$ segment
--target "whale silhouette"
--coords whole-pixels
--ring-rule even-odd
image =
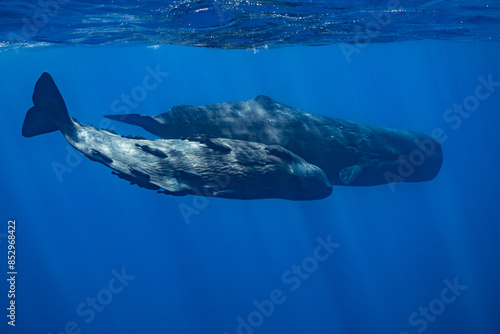
[[[266,96],[260,95],[252,100],[208,105],[198,107],[186,105],[176,106],[169,111],[152,117],[138,114],[106,115],[105,117],[141,127],[158,137],[171,139],[196,136],[226,138],[259,142],[268,145],[280,145],[320,168],[324,171],[333,185],[367,186],[398,182],[417,182],[431,180],[437,176],[442,164],[442,151],[440,143],[430,136],[416,132],[386,128],[309,113],[280,103]]]
[[[22,136],[31,137],[60,130],[71,145],[90,159],[103,164],[112,169],[114,174],[142,187],[175,196],[192,195],[237,199],[253,199],[276,198],[291,200],[312,200],[325,198],[331,194],[332,187],[325,174],[320,168],[306,162],[300,157],[280,146],[225,138],[194,137],[189,139],[163,139],[153,140],[128,138],[111,132],[84,125],[69,116],[65,103],[51,76],[47,73],[43,73],[35,85],[33,100],[34,106],[28,110],[23,124]]]

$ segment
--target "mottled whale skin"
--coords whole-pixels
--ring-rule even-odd
[[[298,156],[279,146],[224,138],[194,138],[190,140],[172,139],[149,140],[143,139],[132,139],[107,131],[84,125],[69,117],[64,101],[52,78],[48,73],[44,73],[37,82],[33,96],[34,106],[27,112],[22,131],[23,136],[29,137],[60,130],[70,144],[90,159],[101,163],[113,169],[116,175],[142,187],[177,196],[192,195],[237,199],[253,199],[276,198],[292,200],[312,200],[324,198],[330,195],[332,187],[323,171],[317,167],[306,162]]]
[[[414,182],[427,181],[436,177],[442,165],[442,151],[439,142],[427,135],[410,131],[391,129],[313,114],[280,103],[262,95],[248,101],[214,104],[197,107],[184,105],[174,107],[168,112],[151,117],[137,114],[115,115],[107,115],[108,118],[143,127],[147,131],[160,137],[169,139],[196,136],[214,137],[253,141],[271,145],[280,145],[322,169],[333,185],[367,186],[398,182]]]

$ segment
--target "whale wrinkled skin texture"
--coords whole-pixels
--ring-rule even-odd
[[[23,136],[29,137],[60,130],[71,145],[90,159],[105,165],[112,169],[114,174],[141,187],[176,196],[193,195],[237,199],[254,199],[277,198],[292,200],[312,200],[325,198],[331,194],[332,187],[325,174],[321,169],[279,145],[269,145],[259,142],[226,138],[208,138],[204,136],[193,136],[188,139],[163,139],[153,140],[128,138],[111,132],[84,125],[69,117],[64,101],[52,78],[48,73],[44,73],[37,82],[33,96],[34,106],[27,113],[22,130]]]
[[[198,107],[185,105],[173,107],[170,111],[153,117],[139,114],[111,115],[105,116],[111,119],[139,126],[159,137],[169,139],[202,136],[233,139],[258,142],[269,145],[279,145],[301,157],[306,161],[321,168],[326,174],[333,185],[367,186],[384,184],[394,182],[416,182],[432,180],[439,172],[442,162],[442,151],[440,143],[430,136],[416,132],[386,128],[309,113],[280,103],[266,96],[260,95],[252,100],[208,105]]]

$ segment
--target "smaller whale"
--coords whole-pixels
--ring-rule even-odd
[[[94,127],[84,125],[69,116],[65,103],[51,76],[47,73],[43,73],[35,85],[33,100],[34,106],[28,110],[23,124],[22,133],[23,137],[30,137],[60,130],[71,145],[90,159],[105,165],[113,170],[113,174],[134,184],[163,193],[177,196],[194,195],[235,199],[254,199],[277,198],[291,200],[313,200],[325,198],[331,194],[332,187],[323,171],[318,167],[308,163],[298,156],[278,145],[267,145],[255,142],[220,138],[195,137],[187,139],[163,139],[153,140],[128,138],[106,130],[99,130]]]

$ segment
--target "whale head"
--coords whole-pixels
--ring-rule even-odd
[[[359,164],[347,167],[341,170],[339,176],[342,183],[346,185],[367,185],[388,184],[398,182],[418,182],[429,181],[435,178],[438,174],[441,168],[443,160],[443,153],[440,143],[433,137],[423,134],[409,131],[395,130],[388,130],[383,136],[379,136],[376,140],[378,149],[375,155],[373,153],[366,158],[361,160]],[[388,131],[394,131],[393,135]]]

